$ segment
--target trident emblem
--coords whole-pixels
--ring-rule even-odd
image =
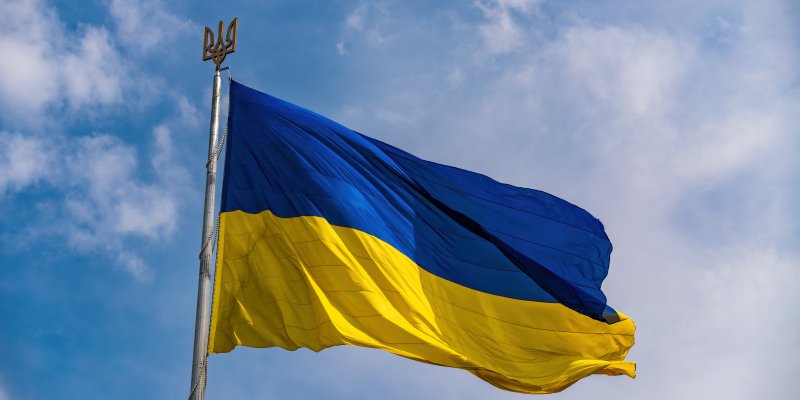
[[[219,22],[218,26],[217,41],[214,40],[214,33],[209,27],[205,27],[205,31],[203,53],[203,61],[212,59],[216,65],[216,69],[220,69],[220,65],[224,60],[227,54],[235,52],[236,48],[236,41],[238,26],[238,18],[234,18],[229,25],[223,42],[223,21]]]

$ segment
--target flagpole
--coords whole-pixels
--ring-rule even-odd
[[[190,400],[204,400],[207,372],[207,365],[209,325],[210,270],[212,251],[212,239],[214,220],[217,159],[217,147],[219,128],[220,95],[221,85],[220,66],[226,55],[235,51],[238,21],[236,17],[229,25],[224,40],[222,35],[223,27],[223,22],[219,21],[217,40],[215,41],[213,32],[209,27],[205,28],[203,55],[203,60],[212,59],[216,65],[213,81],[208,158],[206,165],[206,184],[200,258],[200,265],[196,314],[190,395]]]
[[[200,265],[197,306],[196,313],[191,385],[192,395],[191,400],[204,400],[205,382],[201,382],[205,373],[209,325],[210,269],[212,248],[211,239],[213,226],[216,182],[216,158],[214,154],[218,136],[219,126],[219,112],[221,80],[219,67],[217,68],[213,79],[213,85],[208,160],[206,167],[206,183],[204,213],[201,244]]]

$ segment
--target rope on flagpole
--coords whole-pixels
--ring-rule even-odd
[[[207,162],[206,169],[210,163],[218,161],[220,156],[228,134],[228,126],[226,123],[223,133],[223,135],[214,152]],[[211,244],[212,240],[217,237],[219,229],[220,220],[218,216],[214,227],[212,233],[206,240],[200,250],[199,257],[202,259],[203,254],[207,247]]]
[[[208,246],[212,243],[212,238],[213,239],[217,238],[219,229],[220,221],[219,216],[218,216],[215,223],[214,227],[211,233],[207,238],[201,249],[199,254],[199,258],[202,259],[203,255],[203,254]],[[213,242],[216,243],[216,239]]]
[[[223,135],[214,152],[205,165],[207,169],[211,162],[217,162],[221,154],[222,149],[225,143],[228,132],[228,127],[227,122],[223,131]]]
[[[201,381],[203,382],[203,388],[207,387],[208,373],[207,375],[208,354],[205,354],[199,375],[193,384],[189,394],[188,399],[191,400],[197,389]],[[202,259],[204,253],[207,247],[212,243],[216,246],[219,231],[220,221],[219,215],[217,216],[216,221],[211,233],[207,238],[200,250],[198,257]],[[207,169],[210,163],[218,161],[228,133],[228,126],[226,123],[224,130],[223,135],[214,152],[205,165]]]
[[[204,389],[207,385],[207,364],[208,356],[206,355],[204,359],[203,363],[201,367],[200,374],[194,383],[188,397],[189,400],[191,400],[197,389],[202,379]]]

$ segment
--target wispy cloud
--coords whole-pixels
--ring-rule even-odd
[[[190,23],[171,14],[157,1],[112,1],[109,8],[117,28],[111,31],[104,26],[85,24],[74,30],[67,29],[54,9],[39,1],[12,1],[3,3],[0,14],[0,44],[13,56],[18,73],[0,75],[0,102],[4,110],[0,122],[12,130],[0,132],[0,137],[6,145],[0,149],[0,194],[7,202],[15,193],[41,188],[55,189],[57,196],[49,201],[57,215],[49,215],[47,221],[20,228],[40,237],[55,235],[64,238],[71,249],[85,253],[103,252],[137,279],[145,279],[151,275],[146,263],[129,248],[128,240],[161,241],[175,232],[181,196],[185,194],[190,180],[186,171],[180,164],[172,146],[173,128],[196,127],[197,111],[185,97],[175,95],[175,115],[152,129],[151,147],[143,158],[134,144],[126,143],[113,133],[71,132],[75,120],[93,120],[118,111],[110,108],[122,104],[124,99],[135,97],[142,89],[133,83],[133,61],[125,56],[126,48],[138,52],[153,51],[157,43],[165,43],[186,30]]]
[[[389,15],[388,11],[381,3],[360,3],[349,13],[345,16],[342,31],[335,44],[337,51],[340,55],[346,55],[353,44],[360,43],[364,43],[370,46],[377,46],[383,44],[389,39],[384,32],[384,25]]]
[[[0,77],[0,103],[7,112],[2,116],[6,123],[19,125],[42,123],[40,115],[47,110],[65,106],[74,109],[86,106],[103,106],[118,103],[121,99],[123,88],[127,84],[129,71],[105,28],[88,25],[77,32],[67,31],[55,12],[39,1],[11,1],[3,3],[0,9],[0,42],[7,54],[14,56],[14,72]]]
[[[351,56],[335,60],[336,68],[348,71],[333,82],[351,90],[345,102],[298,81],[298,88],[322,96],[317,104],[341,104],[340,122],[435,161],[479,171],[503,181],[545,190],[587,208],[603,221],[615,246],[610,275],[603,285],[612,306],[632,316],[640,328],[630,359],[639,362],[640,374],[635,382],[595,376],[556,396],[564,399],[791,398],[798,369],[800,324],[792,307],[800,302],[798,172],[800,82],[796,9],[788,1],[618,2],[614,8],[589,2],[502,1],[484,0],[474,3],[354,2],[331,16],[304,12],[305,24],[289,24],[286,29],[305,29],[312,23],[328,30],[330,17],[339,22],[327,34],[329,50]],[[154,40],[178,41],[167,26],[184,23],[162,1],[110,2],[90,22],[69,20],[45,1],[0,1],[0,47],[14,62],[0,78],[0,199],[14,215],[43,211],[40,217],[20,217],[27,226],[4,225],[2,249],[55,243],[75,255],[101,258],[138,281],[160,276],[147,249],[177,242],[191,184],[180,156],[188,141],[183,131],[205,131],[209,119],[195,109],[190,95],[173,93],[158,112],[119,115],[130,101],[143,97],[129,84],[135,77],[137,55],[158,53],[162,47]],[[320,353],[241,349],[213,360],[209,395],[252,397],[254,393],[315,398],[323,389],[329,397],[350,398],[377,392],[387,399],[418,397],[523,399],[521,395],[498,391],[462,371],[425,365],[369,349],[342,347]],[[179,294],[164,280],[170,290],[159,291],[160,320],[174,316],[173,320],[141,331],[160,343],[174,331],[186,332],[179,305],[195,293]],[[147,377],[149,393],[184,393],[186,382],[175,382],[162,372]],[[13,375],[27,384],[50,373],[36,365]],[[4,390],[0,381],[0,400],[18,394],[7,371]],[[92,347],[94,360],[122,357],[118,345],[112,353]],[[309,53],[306,61],[328,66],[332,60]],[[141,393],[120,385],[119,394],[142,398]],[[93,117],[75,117],[75,109],[91,110]],[[44,354],[39,342],[19,342]],[[125,133],[107,121],[131,124]],[[265,24],[287,17],[264,14]],[[263,370],[275,368],[271,380],[263,380]],[[98,388],[77,379],[88,392]],[[184,334],[172,334],[175,342],[185,341]],[[114,300],[93,295],[91,302]],[[62,361],[63,353],[47,355]],[[73,286],[42,285],[73,290]]]
[[[538,14],[538,8],[542,0],[492,0],[488,1],[478,1],[476,4],[488,21],[478,27],[487,49],[490,53],[497,54],[507,53],[517,49],[526,42],[526,26],[516,21],[517,17],[526,17]]]
[[[150,165],[157,174],[155,182],[145,183],[136,175],[140,167],[135,151],[112,136],[106,135],[83,137],[78,142],[73,156],[65,160],[71,169],[73,190],[78,192],[67,201],[70,220],[77,222],[73,227],[72,243],[78,246],[95,245],[106,240],[109,234],[137,235],[153,239],[161,238],[174,231],[176,216],[176,199],[172,187],[180,187],[181,174],[167,161],[171,155],[169,131],[160,125],[153,131],[154,147]],[[168,178],[177,175],[178,181],[160,182],[161,178]]]
[[[64,97],[72,108],[83,108],[88,106],[119,103],[122,99],[123,86],[128,84],[127,79],[128,72],[125,64],[113,44],[110,36],[104,28],[88,27],[78,41],[79,45],[74,53],[62,54],[58,56],[61,60],[59,68],[63,73]]]
[[[58,74],[54,73],[57,65],[55,56],[56,45],[51,39],[60,37],[59,21],[52,11],[44,8],[38,1],[7,1],[0,4],[0,42],[5,52],[14,57],[15,73],[0,74],[0,101],[4,110],[9,110],[14,118],[21,115],[30,117],[56,98],[60,86]]]
[[[357,31],[363,31],[365,27],[368,9],[366,4],[360,4],[349,14],[345,18],[345,26],[350,29]]]
[[[755,6],[748,2],[730,3],[685,20],[678,15],[658,26],[593,18],[571,9],[566,16],[549,14],[536,2],[521,5],[499,2],[478,3],[482,23],[457,27],[464,40],[427,69],[440,72],[440,79],[384,83],[380,96],[362,100],[368,112],[346,114],[366,134],[375,132],[428,158],[483,172],[509,183],[540,188],[582,205],[603,220],[615,245],[610,276],[605,285],[611,305],[631,315],[641,328],[631,358],[639,362],[643,372],[636,387],[626,388],[634,398],[726,397],[744,399],[758,396],[754,389],[774,370],[797,370],[797,361],[780,353],[797,354],[795,342],[800,326],[789,305],[800,301],[796,265],[800,259],[791,241],[797,237],[798,197],[796,178],[800,126],[793,110],[800,109],[798,43],[783,2]],[[398,121],[376,121],[384,109],[415,118]],[[698,374],[674,367],[695,358],[700,370],[713,372]],[[770,387],[771,398],[787,397],[788,385]],[[469,79],[469,85],[454,85],[453,73]],[[405,96],[414,97],[413,107],[394,101]],[[580,384],[569,392],[577,399],[584,393]],[[766,345],[750,349],[753,336]],[[719,14],[742,16],[734,21]],[[728,377],[748,375],[734,382]],[[407,132],[425,132],[415,138]]]
[[[0,132],[0,141],[3,145],[4,150],[0,154],[0,198],[7,192],[16,192],[39,182],[49,175],[53,169],[51,161],[55,153],[53,149],[49,148],[38,139],[27,137],[17,133]]]
[[[63,109],[90,118],[98,116],[107,107],[128,104],[122,100],[147,90],[146,85],[134,84],[137,80],[133,59],[126,53],[130,51],[141,53],[154,51],[162,44],[162,48],[188,32],[194,25],[188,20],[179,18],[167,10],[161,2],[156,0],[137,1],[113,0],[108,7],[115,25],[113,30],[101,25],[82,24],[76,29],[68,29],[54,9],[41,0],[10,0],[0,5],[0,43],[6,54],[13,55],[13,72],[0,76],[0,103],[5,111],[1,117],[6,125],[26,127],[34,125],[43,126],[63,114],[58,112]],[[51,114],[51,118],[40,118],[45,113]]]
[[[186,35],[196,27],[194,23],[186,19],[178,17],[167,9],[160,0],[112,0],[109,6],[109,10],[114,20],[117,32],[117,36],[124,46],[140,52],[147,52],[156,50],[167,51],[172,41],[181,36]]]
[[[57,190],[63,196],[51,201],[52,210],[62,210],[27,228],[34,236],[45,237],[54,236],[63,237],[72,249],[82,252],[107,252],[135,278],[144,279],[149,276],[149,270],[144,261],[127,248],[126,240],[139,238],[151,241],[165,240],[174,233],[179,216],[179,205],[183,197],[189,192],[190,180],[186,169],[175,160],[170,129],[165,125],[159,125],[153,131],[149,165],[142,165],[136,150],[112,135],[103,134],[71,138],[23,138],[18,135],[2,134],[12,144],[0,151],[0,164],[5,172],[0,181],[7,192],[21,191],[37,183]],[[154,177],[146,180],[140,175],[145,170]]]

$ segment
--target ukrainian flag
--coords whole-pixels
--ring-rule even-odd
[[[320,115],[232,81],[210,340],[209,353],[226,353],[237,346],[323,349],[341,344],[377,348],[418,361],[464,369],[499,388],[526,393],[554,393],[591,374],[635,376],[635,364],[623,360],[634,342],[634,323],[609,307],[599,287],[607,274],[612,246],[600,221],[581,208],[544,192],[500,183],[480,174],[426,161],[384,143],[362,135]]]

